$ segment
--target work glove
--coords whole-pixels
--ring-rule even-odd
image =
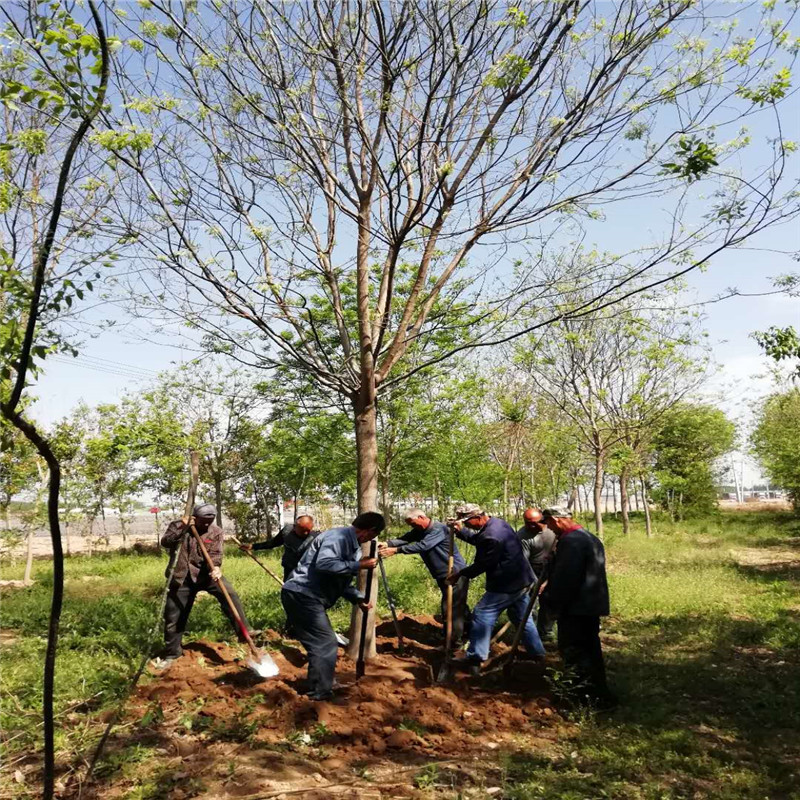
[[[222,577],[222,572],[220,567],[214,567],[210,573],[212,580],[219,581]]]

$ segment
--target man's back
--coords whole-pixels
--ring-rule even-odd
[[[513,528],[504,519],[497,517],[491,517],[483,528],[475,533],[460,532],[461,538],[475,545],[477,550],[475,562],[461,573],[471,578],[486,572],[486,588],[487,592],[514,593],[533,583],[534,578],[532,568],[523,553],[520,540]]]
[[[548,606],[554,613],[584,616],[604,616],[609,614],[609,595],[606,575],[604,546],[598,538],[583,528],[576,528],[560,536],[551,569],[545,599]]]

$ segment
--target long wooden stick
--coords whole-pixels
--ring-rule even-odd
[[[249,550],[242,548],[256,563],[282,587],[284,582],[273,572],[268,568]],[[235,537],[230,537],[233,542],[237,544],[241,549],[242,543]]]

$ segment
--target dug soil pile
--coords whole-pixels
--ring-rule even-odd
[[[332,702],[313,702],[304,697],[306,665],[303,649],[271,631],[262,638],[280,668],[280,676],[262,681],[244,667],[244,652],[225,644],[202,641],[187,645],[184,656],[166,671],[139,686],[127,707],[129,729],[119,731],[106,759],[125,761],[121,751],[132,746],[153,748],[159,774],[150,796],[167,798],[288,797],[421,797],[419,770],[435,762],[437,776],[450,769],[450,783],[461,791],[476,782],[485,787],[485,770],[480,778],[469,769],[497,751],[547,750],[563,731],[563,722],[551,707],[541,665],[519,660],[508,680],[498,668],[477,679],[454,672],[452,681],[440,686],[433,681],[441,659],[441,627],[431,617],[404,617],[401,622],[406,644],[404,656],[397,654],[392,624],[378,626],[378,657],[367,664],[367,674],[356,684],[354,663],[342,656],[337,667],[337,679],[342,685]],[[126,797],[144,778],[140,771],[126,769],[99,782],[92,793],[96,798]]]

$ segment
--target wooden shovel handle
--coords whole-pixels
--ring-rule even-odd
[[[273,572],[262,563],[252,552],[248,550],[244,550],[265,572],[278,582],[280,586],[283,586],[283,581]],[[241,547],[241,542],[235,537],[230,537],[232,541]]]
[[[221,579],[213,579],[222,592],[229,607],[255,659],[260,660],[261,656],[253,642],[249,632],[243,622],[224,584]],[[189,527],[191,532],[198,544],[210,571],[214,570],[215,566],[194,524],[190,523]]]

